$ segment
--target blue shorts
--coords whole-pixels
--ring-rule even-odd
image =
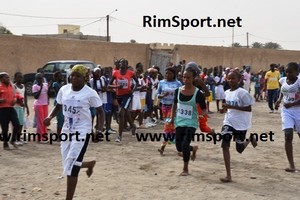
[[[112,112],[112,108],[113,104],[111,103],[106,103],[102,105],[104,106],[103,107],[105,114],[111,113]]]
[[[146,96],[146,107],[145,111],[148,112],[154,111],[153,110],[153,101],[151,93],[150,96],[148,93]]]

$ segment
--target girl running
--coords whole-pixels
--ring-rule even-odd
[[[196,71],[191,68],[186,68],[183,74],[183,81],[184,85],[175,90],[175,96],[170,119],[170,123],[173,123],[175,117],[175,125],[176,145],[177,151],[182,153],[184,165],[183,170],[180,176],[185,176],[189,175],[189,171],[188,166],[190,159],[194,161],[196,157],[198,146],[191,146],[190,144],[195,132],[198,127],[198,117],[197,104],[199,104],[204,111],[206,109],[205,104],[205,99],[200,90],[193,85],[193,82],[197,74]],[[192,155],[189,154],[192,150]]]
[[[292,145],[294,126],[298,133],[300,132],[300,79],[297,77],[299,72],[299,67],[297,63],[292,62],[287,65],[286,72],[286,77],[284,77],[279,80],[281,87],[281,92],[279,100],[275,103],[275,109],[278,108],[283,98],[283,105],[281,114],[282,120],[282,128],[285,134],[285,149],[288,161],[289,161],[289,167],[284,170],[290,172],[296,172],[293,155],[293,143]]]
[[[220,178],[221,182],[232,182],[230,160],[230,153],[229,149],[230,145],[230,142],[233,136],[236,143],[236,148],[237,152],[242,153],[245,149],[251,140],[253,147],[258,146],[255,140],[251,138],[245,141],[247,129],[251,127],[252,110],[251,106],[255,103],[249,92],[239,86],[241,75],[238,71],[234,70],[229,73],[227,80],[231,88],[225,91],[225,101],[227,102],[222,105],[227,111],[223,122],[223,126],[221,131],[222,137],[222,143],[223,155],[226,171],[226,178]]]
[[[23,143],[27,143],[27,141],[22,141],[21,136],[24,123],[24,118],[25,108],[26,110],[27,116],[29,116],[29,110],[27,102],[27,96],[24,84],[22,84],[23,80],[23,76],[21,72],[16,72],[14,76],[15,81],[14,85],[15,89],[16,103],[14,106],[15,109],[17,113],[20,125],[19,130],[19,132],[16,143],[18,145],[23,145]]]
[[[89,134],[92,128],[92,122],[91,118],[90,107],[95,107],[100,115],[97,128],[99,133],[103,130],[104,117],[104,113],[101,100],[96,92],[85,84],[87,73],[88,72],[86,67],[82,65],[75,65],[72,69],[70,77],[71,84],[67,84],[60,89],[57,95],[57,104],[46,119],[44,121],[44,125],[49,126],[51,121],[57,114],[61,108],[65,117],[62,133],[67,134],[70,138],[61,142],[61,151],[64,169],[64,173],[67,177],[67,187],[66,200],[72,200],[73,198],[78,180],[78,175],[81,168],[87,168],[86,174],[89,178],[92,175],[96,160],[83,162],[83,158],[89,143],[90,134]],[[79,134],[75,137],[74,133]]]
[[[183,84],[180,83],[182,82],[177,81],[176,78],[176,70],[174,67],[170,67],[166,69],[165,79],[160,81],[158,87],[158,98],[159,98],[162,105],[162,109],[163,119],[165,120],[169,119],[171,115],[172,105],[174,101],[174,91]],[[164,140],[161,145],[161,148],[159,149],[158,150],[162,156],[168,142],[172,142],[174,138],[175,130],[173,124],[167,123],[165,121],[163,133],[165,134]]]

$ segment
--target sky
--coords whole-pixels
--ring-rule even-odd
[[[107,26],[106,15],[110,15],[109,26],[109,33],[112,42],[128,42],[133,39],[138,43],[166,43],[196,45],[219,46],[229,47],[234,42],[246,46],[248,32],[248,43],[250,47],[253,42],[267,43],[265,42],[275,42],[281,45],[283,49],[290,50],[300,50],[300,26],[299,17],[300,0],[294,0],[277,1],[271,0],[191,0],[178,1],[174,0],[153,0],[149,1],[135,0],[105,0],[80,0],[10,0],[2,3],[0,9],[0,24],[8,29],[15,35],[30,34],[58,34],[58,24],[81,25],[81,32],[85,35],[107,36]],[[190,25],[183,30],[179,27],[150,27],[148,22],[147,27],[143,27],[143,22],[144,16],[150,16],[152,20],[156,15],[156,19],[171,19],[176,15],[179,20],[184,19],[185,23],[192,23],[196,26],[201,20],[210,18],[214,24],[219,19],[234,20],[236,27],[208,27],[207,20],[203,22],[203,26],[193,27]],[[239,24],[235,21],[239,17]],[[154,26],[153,19],[150,24]],[[176,25],[175,21],[171,24]]]

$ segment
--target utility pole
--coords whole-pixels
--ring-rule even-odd
[[[249,35],[248,31],[246,35],[247,37],[247,48],[249,48]]]
[[[110,13],[107,15],[106,14],[107,26],[107,42],[111,41],[110,40],[109,31],[109,18],[110,14],[111,14],[117,11],[117,9],[116,9]]]
[[[111,41],[110,40],[109,35],[109,15],[106,16],[107,24],[107,42]]]

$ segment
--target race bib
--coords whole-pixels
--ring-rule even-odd
[[[166,92],[170,93],[167,95],[169,96],[164,97],[167,99],[173,99],[174,98],[174,94],[175,88],[174,89],[172,88],[167,88],[163,91]]]
[[[69,129],[69,130],[74,129],[76,129],[76,126],[75,126],[80,119],[80,111],[82,108],[82,106],[80,106],[80,102],[78,100],[72,99],[70,100],[65,100],[63,103],[63,107],[62,107],[66,122]]]
[[[193,107],[194,106],[182,104],[179,103],[177,109],[177,116],[188,119],[192,119]]]
[[[128,88],[128,80],[118,80],[118,84],[120,87],[120,85],[124,88]]]
[[[295,101],[296,97],[296,93],[288,93],[288,95],[286,97],[286,101],[290,103],[293,103]]]

